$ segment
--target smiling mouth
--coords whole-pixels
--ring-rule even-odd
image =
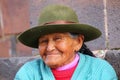
[[[48,54],[44,56],[47,58],[51,58],[60,57],[60,54]]]
[[[46,56],[55,56],[60,54],[46,54]]]
[[[45,56],[52,56],[61,55],[59,53],[46,53]]]

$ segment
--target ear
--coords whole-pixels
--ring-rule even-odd
[[[75,46],[75,51],[79,51],[83,44],[84,40],[84,36],[82,35],[78,35],[77,39],[76,37]]]

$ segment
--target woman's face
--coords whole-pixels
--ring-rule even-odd
[[[40,55],[45,63],[50,67],[52,68],[56,68],[64,65],[69,63],[74,59],[75,55],[75,51],[78,47],[79,46],[79,49],[82,45],[82,41],[77,40],[79,39],[75,38],[72,38],[69,33],[53,33],[51,34],[50,34],[43,36],[39,38],[39,49]],[[80,45],[79,45],[79,41],[80,43]]]

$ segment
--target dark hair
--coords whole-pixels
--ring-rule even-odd
[[[83,44],[80,50],[78,51],[81,53],[91,56],[95,57],[95,56],[89,48],[87,48],[87,47],[83,42]]]
[[[87,48],[87,47],[84,42],[81,48],[78,52],[82,53],[83,54],[84,54],[95,57],[95,56],[89,48]],[[78,33],[70,33],[72,37],[77,37],[78,35]]]

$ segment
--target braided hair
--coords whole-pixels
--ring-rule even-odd
[[[80,50],[78,51],[81,53],[91,56],[95,57],[95,56],[91,50],[83,43],[83,44]]]

